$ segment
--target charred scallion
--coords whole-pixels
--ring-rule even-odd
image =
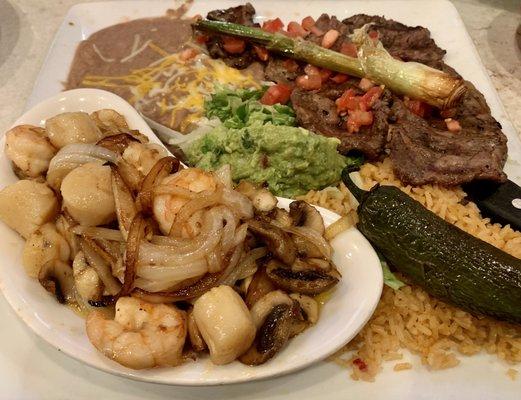
[[[270,33],[257,28],[227,22],[200,20],[193,24],[194,29],[238,37],[265,46],[267,50],[281,54],[287,57],[306,62],[310,64],[357,77],[366,77],[378,83],[384,85],[394,92],[413,98],[421,100],[440,109],[453,107],[465,91],[464,81],[460,78],[416,62],[403,62],[392,57],[383,47],[379,41],[369,37],[367,33],[367,26],[355,31],[351,38],[358,47],[358,58],[350,57],[338,52],[321,47],[311,42],[298,38],[294,39],[279,33]]]

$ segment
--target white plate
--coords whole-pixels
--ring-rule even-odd
[[[61,377],[64,373],[90,398],[100,391],[108,396],[128,399],[161,398],[190,400],[210,398],[221,399],[257,399],[298,400],[315,398],[328,399],[361,399],[388,400],[477,399],[518,400],[521,392],[521,377],[513,382],[504,375],[511,366],[494,355],[482,354],[471,357],[459,356],[461,364],[458,368],[431,372],[422,365],[419,358],[404,351],[404,361],[412,362],[414,369],[397,373],[392,371],[393,363],[384,363],[384,369],[376,378],[376,383],[353,382],[349,377],[347,370],[328,362],[321,363],[298,373],[279,379],[229,386],[225,388],[181,388],[171,389],[108,378],[73,362],[69,362],[42,347],[37,351],[40,362],[50,366],[50,374],[56,377],[52,383],[33,384],[45,392],[54,387],[63,387]],[[280,17],[285,21],[302,19],[306,15],[319,16],[323,11],[343,18],[358,13],[383,15],[412,26],[420,25],[428,28],[439,46],[447,50],[446,61],[474,84],[485,96],[495,118],[501,123],[508,138],[509,158],[505,169],[509,177],[521,185],[521,142],[506,114],[487,72],[461,19],[453,5],[447,0],[356,0],[349,1],[321,0],[267,0],[259,1],[251,0],[259,14],[268,18]],[[128,19],[162,15],[167,7],[173,7],[174,1],[120,1],[79,4],[71,8],[58,31],[27,104],[28,108],[63,89],[62,82],[66,80],[69,66],[78,42],[97,30]],[[237,0],[195,0],[191,12],[203,14],[212,9],[234,6],[244,2]],[[39,367],[34,365],[29,351],[25,351],[27,362],[17,369],[18,375],[12,375],[14,379],[29,369],[37,376]],[[57,397],[70,397],[74,390],[65,388],[57,390]],[[19,341],[29,347],[28,339]],[[86,387],[95,387],[91,393]],[[34,397],[41,393],[32,391]]]
[[[343,277],[334,289],[330,298],[321,310],[319,323],[291,341],[288,346],[273,359],[261,366],[251,367],[236,362],[223,366],[215,366],[205,357],[178,367],[137,371],[126,368],[101,355],[89,342],[85,333],[84,320],[65,307],[56,302],[35,279],[29,278],[22,269],[20,251],[24,241],[4,224],[0,224],[0,251],[3,261],[0,271],[0,286],[7,300],[22,319],[35,333],[61,351],[89,365],[111,373],[143,381],[182,385],[214,385],[256,380],[288,373],[303,368],[332,354],[354,337],[370,318],[379,300],[383,283],[382,270],[377,256],[368,242],[359,231],[353,228],[341,233],[331,242],[334,251],[333,259]],[[77,89],[62,93],[46,100],[27,112],[16,121],[15,125],[22,124],[44,125],[45,120],[61,112],[74,111],[90,112],[103,108],[112,108],[124,115],[131,129],[138,129],[152,140],[159,142],[140,116],[126,101],[109,92],[93,89]],[[0,184],[4,186],[16,180],[7,159],[3,155],[0,166]],[[339,218],[337,214],[322,208],[318,208],[327,226]],[[279,198],[279,206],[287,208],[291,200]],[[3,139],[0,144],[3,149]]]

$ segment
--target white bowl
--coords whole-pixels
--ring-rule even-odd
[[[383,282],[382,270],[377,256],[367,240],[354,227],[340,234],[331,242],[334,250],[333,259],[342,274],[341,280],[322,309],[318,323],[295,338],[278,354],[264,365],[251,367],[236,362],[223,366],[214,366],[207,357],[173,368],[162,368],[137,371],[126,368],[105,357],[91,345],[85,333],[84,320],[68,308],[56,302],[35,279],[29,278],[20,264],[24,240],[0,222],[0,253],[2,260],[0,268],[0,287],[4,295],[17,314],[35,333],[60,351],[91,366],[110,373],[137,380],[176,385],[216,385],[256,380],[286,374],[306,367],[331,355],[352,339],[370,318],[380,298]],[[112,108],[125,116],[130,127],[148,136],[152,142],[160,143],[153,133],[140,116],[126,101],[109,92],[93,89],[77,89],[61,93],[39,104],[19,118],[15,124],[26,124],[43,125],[45,119],[65,111],[81,111],[90,112],[103,108]],[[5,186],[17,180],[11,169],[10,163],[4,154],[0,159],[0,186]],[[317,207],[327,226],[340,217],[336,213]],[[279,205],[286,208],[292,200],[279,198]],[[3,148],[5,138],[0,143]]]

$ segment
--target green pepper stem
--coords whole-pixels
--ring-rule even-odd
[[[342,171],[341,176],[344,183],[353,196],[357,199],[358,202],[361,202],[368,192],[364,190],[359,188],[352,179],[349,174],[352,172],[355,172],[359,170],[359,166],[346,166]]]

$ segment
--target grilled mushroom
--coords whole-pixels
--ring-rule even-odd
[[[193,313],[193,309],[188,312],[187,325],[187,330],[189,339],[193,350],[197,352],[203,352],[207,347],[197,326]]]
[[[318,269],[308,264],[309,268],[304,268],[300,259],[297,264],[297,268],[291,268],[279,262],[278,260],[273,259],[268,262],[266,268],[266,272],[269,278],[274,282],[276,286],[285,290],[302,294],[311,295],[315,295],[323,292],[334,286],[339,280],[339,273],[333,267],[329,270]]]
[[[318,320],[319,314],[319,307],[317,302],[314,298],[304,295],[296,293],[293,293],[288,296],[292,299],[298,302],[304,314],[305,320],[314,325]]]
[[[276,288],[272,281],[268,277],[264,266],[260,266],[253,276],[253,278],[248,287],[245,298],[245,302],[250,310],[254,304],[261,298],[270,292],[276,289]]]
[[[265,320],[267,316],[271,312],[273,308],[279,305],[284,304],[291,306],[293,305],[293,300],[285,293],[280,290],[275,290],[270,292],[262,297],[251,307],[250,311],[253,321],[253,322],[257,329],[261,327]]]
[[[259,365],[264,363],[274,356],[276,353],[282,349],[289,339],[294,316],[291,311],[292,306],[285,304],[279,304],[273,308],[266,318],[258,332],[254,342],[247,352],[240,357],[239,361],[248,365]]]
[[[286,232],[275,226],[266,222],[252,219],[248,223],[249,229],[263,239],[270,252],[277,258],[290,266],[295,260],[296,256],[296,248],[290,236]]]
[[[295,201],[290,204],[290,210],[289,214],[291,217],[295,226],[302,226],[310,228],[314,230],[322,235],[325,230],[324,223],[322,217],[316,208],[313,207],[305,201],[299,200],[300,201]]]
[[[38,278],[41,285],[49,292],[53,294],[60,303],[65,303],[71,300],[74,296],[74,284],[73,271],[69,265],[59,260],[51,260],[42,266],[39,272]]]

